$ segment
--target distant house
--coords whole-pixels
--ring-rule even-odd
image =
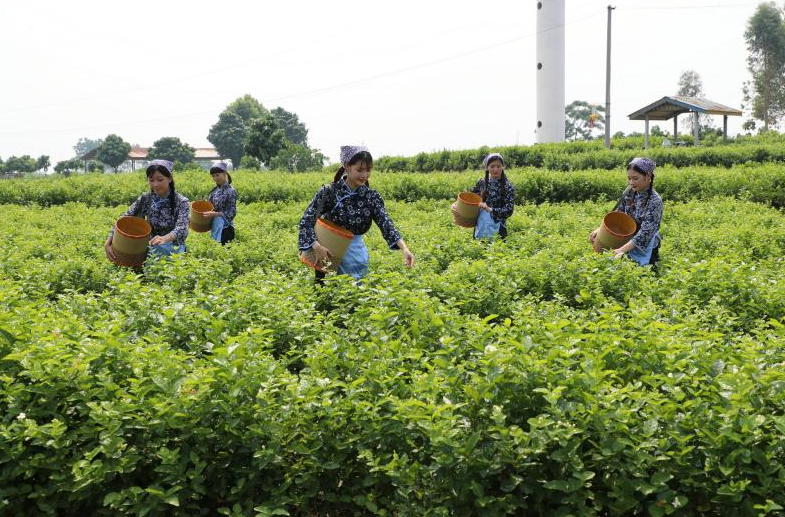
[[[149,164],[148,154],[149,148],[134,146],[129,152],[126,160],[116,169],[123,172],[146,168]],[[195,155],[194,162],[205,170],[209,170],[214,162],[223,160],[215,148],[195,148]],[[85,170],[87,170],[87,162],[95,159],[97,150],[92,150],[79,158],[85,162]],[[226,159],[225,161],[231,165],[231,160]]]

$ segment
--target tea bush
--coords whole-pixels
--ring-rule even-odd
[[[243,199],[270,198],[240,205],[237,240],[222,248],[203,234],[190,234],[187,255],[148,264],[141,275],[108,264],[101,247],[112,222],[125,208],[110,201],[139,190],[139,177],[111,177],[125,185],[116,193],[102,176],[50,184],[71,196],[98,178],[98,203],[63,203],[47,208],[7,203],[0,235],[6,246],[0,274],[0,514],[17,515],[650,515],[778,515],[785,500],[785,284],[782,280],[785,214],[757,202],[744,168],[705,171],[704,183],[685,170],[662,174],[662,186],[675,196],[666,200],[661,264],[656,272],[591,252],[585,238],[611,204],[622,180],[608,175],[607,189],[572,203],[551,203],[548,195],[515,208],[507,241],[489,244],[472,240],[468,231],[452,226],[448,200],[476,174],[433,175],[432,194],[422,190],[421,177],[375,175],[371,181],[392,195],[387,207],[419,261],[412,271],[402,268],[400,253],[389,251],[376,228],[368,234],[372,273],[360,286],[343,277],[331,277],[321,289],[295,255],[297,222],[321,175],[298,175],[279,183],[263,175],[237,174]],[[516,185],[540,178],[539,192],[559,192],[554,172],[514,171]],[[210,178],[187,173],[182,188],[202,189]],[[761,177],[778,178],[779,170],[763,166]],[[601,173],[586,172],[584,189]]]
[[[378,169],[394,172],[426,172],[480,169],[483,158],[490,152],[498,152],[502,154],[508,167],[535,167],[558,171],[567,171],[589,169],[609,169],[624,168],[633,157],[643,155],[651,157],[661,166],[688,167],[705,166],[730,167],[734,165],[785,161],[785,147],[781,142],[760,144],[711,146],[707,147],[659,147],[659,139],[652,141],[652,147],[643,150],[642,140],[636,145],[622,144],[605,150],[601,142],[574,142],[559,144],[539,144],[532,146],[512,146],[450,151],[446,150],[430,153],[421,153],[411,157],[383,156],[374,163]]]
[[[700,166],[680,168],[665,166],[657,169],[656,188],[669,201],[707,200],[717,197],[733,197],[780,207],[785,206],[785,168],[776,164],[756,165],[735,165],[730,168]],[[77,175],[66,178],[29,178],[0,181],[0,204],[51,206],[77,202],[93,207],[129,205],[148,187],[143,172],[116,175],[98,174]],[[515,186],[518,204],[595,201],[618,198],[626,183],[625,169],[622,164],[616,171],[586,170],[567,172],[528,168],[507,170],[507,175]],[[309,202],[318,188],[332,180],[333,172],[292,174],[278,171],[258,172],[244,170],[232,173],[235,186],[243,203],[265,202],[296,203]],[[371,184],[389,201],[454,200],[458,192],[471,188],[482,175],[479,171],[451,172],[436,172],[428,174],[393,174],[377,171],[371,176]],[[177,189],[191,200],[203,199],[214,185],[207,172],[193,170],[176,173]]]

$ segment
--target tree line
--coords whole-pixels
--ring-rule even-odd
[[[265,167],[296,172],[320,169],[327,158],[317,149],[312,149],[308,143],[308,129],[296,114],[280,107],[270,110],[252,96],[247,94],[237,99],[227,106],[210,129],[207,138],[215,147],[220,156],[231,159],[235,168],[259,169]],[[117,134],[109,134],[104,139],[81,138],[73,147],[74,157],[57,163],[54,167],[55,172],[67,175],[77,171],[103,171],[106,165],[116,172],[121,164],[126,161],[133,146]],[[194,164],[196,149],[176,137],[167,136],[156,140],[148,150],[147,160],[166,159],[184,167]],[[45,156],[35,159],[26,155],[19,157],[13,156],[4,162],[0,158],[0,171],[11,174],[32,172],[42,170],[46,173],[51,165],[49,157]],[[90,160],[82,158],[92,151],[96,151]]]

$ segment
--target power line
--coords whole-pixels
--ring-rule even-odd
[[[507,45],[576,23],[582,22],[600,15],[602,13],[598,13],[548,28],[542,31],[530,33],[465,52],[448,56],[398,69],[337,84],[273,98],[263,99],[263,103],[271,103],[293,98],[317,94],[354,85],[389,77],[459,59]],[[80,131],[127,125],[132,125],[173,120],[198,116],[214,113],[214,110],[210,110],[168,117],[116,123],[85,127],[73,128],[63,128],[51,130],[29,130],[13,132],[0,131],[0,134],[10,135]]]
[[[105,128],[121,126],[126,126],[143,124],[190,118],[215,113],[215,110],[204,111],[185,114],[173,116],[116,123],[110,123],[92,126],[51,129],[52,130],[27,130],[15,132],[0,131],[0,134],[7,135],[16,135],[50,133],[65,133],[75,131],[86,131]]]
[[[333,33],[327,36],[313,40],[302,45],[281,50],[272,51],[238,63],[221,67],[213,68],[208,71],[153,84],[90,96],[71,99],[33,106],[18,107],[0,110],[0,114],[12,113],[22,111],[35,110],[99,100],[142,91],[151,90],[213,75],[217,73],[244,67],[256,63],[270,57],[277,57],[306,49],[323,42],[338,38],[341,33]],[[389,12],[384,16],[391,16],[397,14],[414,5],[420,5],[431,0],[419,0],[405,5]]]
[[[737,7],[748,7],[756,5],[760,2],[758,1],[754,2],[744,3],[724,4],[702,5],[670,6],[623,6],[619,8],[622,10],[673,10],[696,9],[718,8]]]

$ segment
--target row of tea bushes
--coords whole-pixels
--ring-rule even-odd
[[[741,165],[730,168],[706,167],[677,168],[663,167],[657,169],[656,188],[666,201],[683,201],[721,197],[734,197],[758,202],[777,207],[785,206],[785,169],[777,164],[762,165]],[[0,204],[52,206],[73,202],[94,206],[129,205],[148,188],[144,172],[117,175],[91,174],[60,178],[32,178],[0,182]],[[516,188],[517,204],[617,199],[626,185],[625,167],[620,166],[617,171],[595,170],[564,172],[530,168],[507,170],[508,176]],[[470,189],[483,174],[477,171],[422,174],[390,174],[383,172],[374,172],[369,183],[389,201],[447,200],[455,198],[459,192]],[[308,203],[320,186],[332,180],[331,172],[293,174],[277,171],[256,172],[239,170],[233,174],[234,185],[242,202],[287,202]],[[175,174],[177,190],[192,200],[205,198],[215,185],[205,171],[184,171]]]

